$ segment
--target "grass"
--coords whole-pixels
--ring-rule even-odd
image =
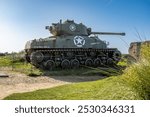
[[[53,88],[47,89],[38,90],[33,92],[21,93],[14,94],[7,97],[4,99],[10,99],[17,100],[21,99],[26,100],[32,99],[30,100],[38,100],[36,99],[43,100],[49,100],[49,99],[53,100],[57,99],[61,100],[72,99],[70,100],[79,99],[81,100],[86,99],[97,99],[95,100],[102,99],[109,99],[107,100],[114,99],[114,100],[121,99],[125,99],[123,100],[132,99],[130,100],[138,99],[142,99],[135,90],[128,86],[128,84],[124,83],[125,82],[121,79],[117,77],[111,77],[109,78],[97,81],[80,83],[68,85],[65,85]]]
[[[42,74],[42,72],[38,69],[34,68],[31,64],[27,63],[21,59],[16,58],[18,59],[12,59],[12,56],[8,55],[6,56],[4,56],[0,57],[0,68],[7,68],[13,71],[22,73],[26,74],[30,76],[30,75],[34,75],[38,76]]]
[[[144,99],[150,99],[150,45],[148,44],[143,44],[141,50],[141,54],[139,62],[135,64],[130,66],[125,70],[123,75],[122,76],[123,79],[138,92],[140,96]]]
[[[13,94],[5,98],[6,99],[18,99],[16,100],[23,99],[27,100],[30,99],[32,100],[37,99],[64,99],[62,100],[69,99],[93,99],[100,100],[98,99],[107,100],[146,100],[150,99],[150,51],[149,53],[150,48],[149,45],[143,45],[142,49],[141,50],[141,58],[138,62],[127,67],[123,72],[124,73],[117,76],[112,76],[108,78],[96,81],[80,83],[67,85],[60,86],[52,88],[39,90],[31,92],[23,93],[19,93]],[[97,72],[99,70],[97,69],[93,70]],[[110,71],[106,71],[107,73]],[[101,74],[101,69],[100,72]]]
[[[0,59],[0,67],[6,67],[12,65],[11,57],[9,56],[1,56]]]
[[[127,59],[126,59],[122,57],[122,58],[118,63],[119,66],[127,67],[129,65]]]
[[[129,68],[125,70],[123,76],[122,74],[122,79],[124,79],[127,84],[130,84],[128,85],[133,87],[132,88],[136,90],[143,99],[150,99],[150,63],[147,61],[140,61],[140,62],[130,66],[131,67],[127,67]]]

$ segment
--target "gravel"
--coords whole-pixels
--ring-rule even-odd
[[[13,93],[17,93],[33,91],[40,89],[49,88],[58,86],[66,84],[75,83],[79,82],[92,81],[97,80],[101,78],[100,76],[46,76],[30,77],[24,74],[14,72],[10,71],[0,71],[0,74],[5,74],[9,76],[10,77],[0,77],[0,99],[2,99],[7,96]]]

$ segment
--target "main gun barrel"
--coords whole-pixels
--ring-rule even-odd
[[[118,35],[125,36],[125,33],[124,32],[120,33],[108,32],[91,32],[91,34],[95,34],[104,35]]]

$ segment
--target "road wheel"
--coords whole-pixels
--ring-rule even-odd
[[[97,67],[101,66],[102,64],[101,60],[98,58],[97,57],[94,61],[94,66]]]
[[[55,67],[55,62],[53,60],[49,60],[45,62],[44,65],[47,70],[53,70]]]
[[[78,68],[80,64],[78,60],[77,59],[73,59],[72,61],[71,59],[71,67],[74,68]]]
[[[88,59],[85,61],[85,65],[88,66],[92,66],[93,64],[93,63],[92,59]]]
[[[61,67],[64,68],[70,68],[70,61],[68,59],[64,59],[61,63]]]
[[[112,58],[108,58],[107,61],[107,65],[111,66],[115,63],[114,62]]]

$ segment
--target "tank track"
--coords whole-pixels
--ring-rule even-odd
[[[56,48],[51,49],[45,48],[41,48],[43,49],[33,49],[25,50],[26,52],[26,60],[32,64],[36,67],[44,69],[48,69],[51,70],[55,68],[55,67],[68,68],[77,68],[81,65],[83,65],[97,67],[104,65],[108,65],[108,66],[116,64],[120,60],[121,56],[121,53],[116,48],[104,49],[83,48]]]

